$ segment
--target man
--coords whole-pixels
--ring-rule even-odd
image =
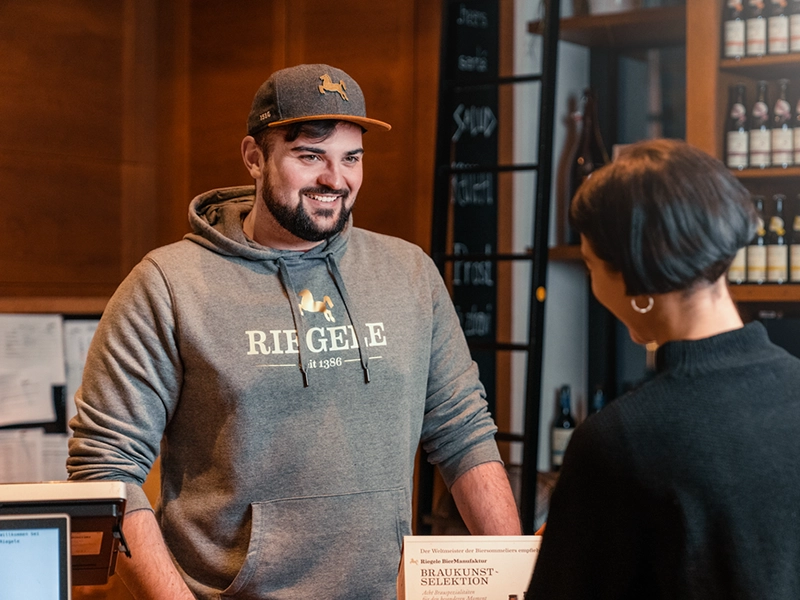
[[[140,598],[393,598],[403,535],[410,533],[413,462],[420,440],[442,473],[471,532],[478,534],[519,534],[520,528],[513,497],[498,455],[484,393],[444,285],[430,259],[411,243],[353,228],[350,213],[362,182],[363,130],[391,128],[385,123],[367,118],[361,89],[345,72],[325,65],[304,65],[275,72],[256,93],[241,149],[244,163],[256,186],[213,190],[194,199],[189,210],[193,232],[182,241],[149,253],[124,281],[108,305],[90,350],[76,408],[68,466],[72,479],[117,479],[128,483],[129,504],[124,526],[133,558],[121,557],[117,569],[130,589]],[[161,448],[163,490],[156,518],[140,488]]]

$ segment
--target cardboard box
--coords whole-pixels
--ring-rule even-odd
[[[397,587],[399,600],[425,600],[429,599],[458,600],[523,600],[538,554],[541,536],[405,536]]]

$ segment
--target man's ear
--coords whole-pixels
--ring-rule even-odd
[[[241,147],[241,153],[246,168],[254,180],[258,179],[262,176],[264,163],[265,159],[262,151],[253,137],[248,135],[242,140]]]

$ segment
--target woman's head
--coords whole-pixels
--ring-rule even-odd
[[[660,294],[689,289],[705,282],[714,283],[724,274],[739,248],[745,246],[755,233],[757,218],[749,193],[720,161],[681,141],[663,139],[637,143],[627,147],[615,161],[594,173],[579,189],[572,203],[569,216],[572,225],[589,243],[594,253],[622,276],[627,296]]]

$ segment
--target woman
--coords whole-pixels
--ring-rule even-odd
[[[634,144],[615,162],[596,172],[577,192],[569,217],[581,237],[581,250],[591,275],[593,293],[628,329],[633,341],[658,343],[656,377],[617,400],[578,427],[570,442],[551,502],[546,532],[527,596],[528,600],[697,598],[702,599],[800,599],[800,361],[769,342],[764,328],[758,321],[744,326],[726,287],[725,272],[735,254],[754,235],[757,219],[748,193],[719,161],[680,141],[660,140]]]

